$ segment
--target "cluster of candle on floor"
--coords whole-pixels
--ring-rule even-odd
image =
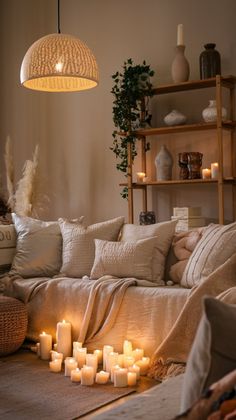
[[[39,357],[43,360],[50,360],[49,365],[50,371],[56,373],[61,371],[64,362],[64,372],[65,376],[70,377],[72,382],[79,382],[83,385],[91,386],[95,383],[104,384],[109,381],[113,382],[115,387],[120,387],[135,386],[137,381],[141,375],[146,375],[148,371],[150,361],[149,357],[144,357],[144,349],[133,349],[131,341],[125,340],[123,344],[123,354],[116,353],[112,345],[105,345],[102,350],[98,349],[91,353],[87,353],[87,348],[83,347],[83,343],[79,342],[73,342],[73,350],[71,343],[71,323],[64,321],[57,323],[57,331],[56,335],[57,341],[52,350],[52,336],[43,332],[39,337],[39,342],[36,346],[36,350]],[[103,370],[97,369],[103,364]]]

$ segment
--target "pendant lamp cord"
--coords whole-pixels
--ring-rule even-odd
[[[58,14],[57,25],[58,33],[60,34],[61,33],[60,24],[60,0],[58,0],[58,8],[57,6]]]

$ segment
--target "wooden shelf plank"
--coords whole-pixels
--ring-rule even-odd
[[[216,122],[212,123],[201,122],[199,123],[190,124],[171,126],[167,126],[151,128],[141,129],[137,130],[132,133],[133,134],[138,137],[150,136],[157,135],[177,133],[195,131],[199,131],[217,129],[217,124]],[[231,130],[236,127],[236,121],[232,121],[229,120],[222,122],[222,128],[227,130]],[[128,133],[119,133],[120,135],[125,137]]]
[[[200,89],[204,88],[215,87],[216,85],[216,77],[215,77],[207,79],[189,81],[176,84],[172,84],[164,85],[158,87],[154,89],[154,95],[158,95],[162,94],[171,93],[190,90]],[[222,85],[229,88],[233,86],[236,82],[236,77],[234,76],[227,76],[225,77],[221,77],[222,83]]]
[[[178,185],[205,184],[217,184],[219,180],[215,179],[198,179],[184,180],[176,179],[178,180],[162,181],[150,181],[143,183],[133,183],[132,186],[133,188],[137,188],[141,189],[146,187],[147,186],[163,186]],[[223,178],[223,183],[234,184],[236,183],[236,179],[232,178],[233,177]],[[123,186],[127,186],[127,183],[121,183],[118,185]]]

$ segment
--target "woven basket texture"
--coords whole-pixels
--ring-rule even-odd
[[[18,300],[14,298],[4,296],[0,296],[0,357],[14,352],[19,349],[23,342],[25,338],[27,329],[27,312],[25,304]]]

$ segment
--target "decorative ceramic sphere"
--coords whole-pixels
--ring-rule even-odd
[[[217,119],[217,113],[216,100],[210,100],[209,103],[208,107],[203,110],[202,112],[202,116],[205,122],[215,122]],[[222,119],[223,121],[226,120],[227,114],[226,108],[222,107]]]
[[[177,110],[172,110],[171,112],[164,117],[164,121],[166,125],[170,126],[179,125],[185,124],[187,117],[183,114]]]

